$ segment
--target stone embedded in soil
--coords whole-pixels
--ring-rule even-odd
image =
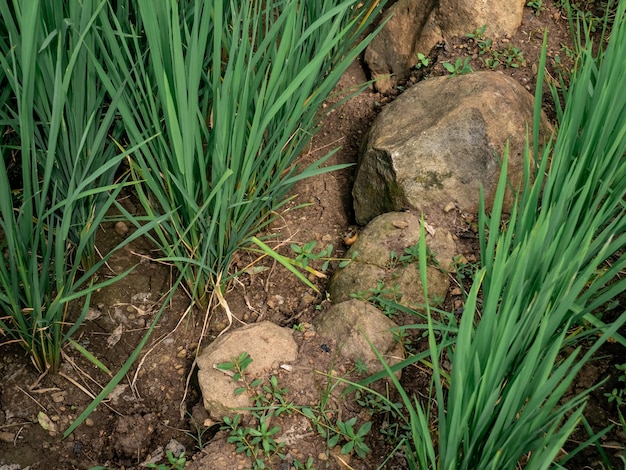
[[[514,79],[498,72],[486,71],[455,77],[438,77],[423,81],[410,88],[384,108],[373,124],[358,165],[353,192],[356,222],[364,225],[379,214],[412,208],[421,211],[432,209],[443,211],[452,201],[463,211],[475,213],[478,208],[480,187],[484,188],[487,209],[492,205],[501,170],[500,162],[508,142],[508,178],[512,188],[519,189],[524,179],[524,154],[528,126],[533,127],[534,97]],[[540,136],[545,139],[551,132],[551,126],[542,113]],[[513,200],[512,192],[508,189],[505,201],[505,212],[509,209]]]
[[[497,0],[488,2],[472,0],[398,0],[385,13],[387,22],[365,51],[365,61],[375,79],[374,85],[379,92],[387,93],[396,85],[409,77],[410,69],[416,65],[418,52],[427,56],[434,46],[454,37],[462,37],[486,25],[486,36],[491,37],[512,36],[522,23],[523,11],[526,0]]]
[[[335,305],[317,317],[312,323],[319,334],[333,340],[337,343],[341,355],[355,362],[361,361],[368,367],[368,372],[373,373],[384,369],[368,341],[376,348],[389,364],[394,364],[404,359],[404,347],[395,340],[392,330],[398,326],[379,310],[367,302],[354,299]]]
[[[248,325],[228,332],[211,343],[197,358],[197,363],[199,368],[198,379],[202,393],[204,406],[212,418],[220,421],[225,416],[232,416],[239,413],[244,414],[249,412],[240,409],[252,406],[251,400],[246,393],[235,395],[235,389],[241,387],[243,383],[236,383],[230,375],[216,368],[218,364],[231,362],[245,352],[252,358],[252,363],[246,368],[246,373],[252,380],[265,377],[270,370],[278,367],[282,364],[297,360],[298,347],[294,339],[292,330],[278,326],[270,322],[266,321]]]
[[[418,308],[425,304],[417,259],[406,263],[392,261],[392,252],[398,258],[405,255],[405,248],[413,247],[419,242],[420,226],[420,217],[409,212],[386,213],[370,221],[346,255],[349,259],[354,251],[358,253],[352,262],[342,269],[337,270],[330,282],[328,289],[331,299],[336,304],[350,299],[353,293],[366,298],[372,295],[372,290],[379,288],[382,282],[383,289],[390,291],[396,289],[402,296],[397,300],[402,305],[412,308]],[[450,271],[452,260],[456,253],[456,244],[448,230],[431,227],[426,233],[426,243],[433,257],[427,269],[429,299],[444,299],[449,287],[449,279],[446,271]],[[432,265],[436,260],[437,266]]]

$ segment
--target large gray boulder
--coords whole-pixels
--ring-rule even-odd
[[[439,77],[423,81],[409,89],[384,108],[372,126],[359,161],[353,191],[355,215],[358,223],[364,225],[379,214],[413,208],[422,211],[441,209],[453,202],[463,211],[477,212],[480,186],[484,188],[488,207],[492,204],[501,168],[501,159],[508,141],[509,148],[508,175],[512,188],[519,189],[523,179],[525,150],[527,131],[532,130],[533,114],[533,96],[515,80],[498,72],[486,71],[455,77]],[[542,113],[540,136],[550,136],[551,126]],[[505,205],[505,211],[510,207],[514,195],[509,190]]]
[[[385,17],[388,21],[366,50],[365,60],[373,76],[376,80],[375,87],[382,92],[387,92],[400,81],[407,78],[411,67],[417,63],[417,53],[428,54],[432,47],[442,40],[471,33],[485,25],[487,34],[491,37],[512,36],[520,25],[526,0],[494,0],[487,2],[483,0],[400,0],[386,11]]]

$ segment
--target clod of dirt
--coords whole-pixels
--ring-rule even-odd
[[[144,455],[150,447],[151,441],[151,436],[157,423],[156,417],[151,413],[143,416],[137,415],[132,415],[120,418],[116,425],[113,437],[113,447],[120,458],[132,458],[138,455]]]

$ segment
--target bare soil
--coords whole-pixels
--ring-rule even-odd
[[[137,468],[177,442],[186,448],[187,468],[249,468],[251,463],[226,442],[226,433],[208,419],[194,377],[194,356],[227,325],[226,314],[218,307],[203,311],[188,308],[188,299],[182,290],[175,294],[134,366],[111,396],[68,438],[62,439],[63,432],[111,379],[68,345],[64,350],[64,362],[59,374],[39,377],[24,352],[14,345],[0,346],[0,469],[87,469],[98,465],[123,469]],[[144,240],[115,255],[101,277],[141,263],[126,279],[94,295],[90,316],[75,338],[115,373],[138,345],[172,283],[175,274],[170,267],[154,262],[153,248]],[[338,147],[342,147],[330,163],[356,163],[361,143],[378,111],[406,88],[427,77],[446,74],[442,62],[454,62],[457,57],[470,57],[473,70],[485,69],[476,42],[468,38],[456,38],[432,50],[430,66],[414,70],[410,79],[389,95],[378,94],[371,87],[327,115],[308,152],[301,157],[304,166]],[[353,222],[351,190],[355,167],[306,180],[296,186],[290,208],[306,203],[306,207],[283,212],[270,229],[285,254],[290,243],[318,242],[318,246],[334,245],[336,258],[345,253],[344,237],[358,229]],[[229,288],[226,298],[237,319],[233,325],[268,320],[282,326],[306,325],[328,304],[324,292],[326,279],[314,279],[321,293],[314,293],[276,263],[266,259],[257,264],[269,268],[261,272],[241,275]],[[573,48],[567,20],[548,0],[537,16],[531,8],[525,9],[524,22],[515,36],[501,41],[498,48],[510,44],[522,50],[525,62],[516,68],[498,67],[533,92],[544,28],[548,30],[548,73],[556,79],[560,68],[570,67],[565,48]],[[373,416],[374,427],[366,442],[373,451],[365,460],[328,451],[325,441],[314,432],[302,432],[300,439],[286,446],[287,462],[273,462],[273,468],[291,468],[288,461],[314,459],[315,468],[377,468],[393,449],[380,430],[385,424],[382,415]],[[590,388],[616,372],[613,365],[626,363],[626,353],[620,345],[608,344],[597,361],[584,368],[572,393]],[[323,372],[345,373],[351,366],[340,361],[334,349],[317,338],[297,333],[302,352]],[[603,396],[617,384],[612,377],[592,393],[585,415],[596,432],[617,419],[616,407]],[[452,212],[451,216],[459,251],[470,261],[477,257],[474,215]],[[419,396],[429,386],[429,371],[411,367],[403,373],[403,387]],[[369,79],[361,62],[356,61],[342,79],[338,89],[346,90]],[[120,241],[124,231],[111,224],[102,227],[99,246],[102,251]],[[600,442],[611,457],[619,451],[626,439],[623,432],[611,432]],[[601,468],[593,449],[583,454],[572,468]],[[454,281],[444,307],[452,311],[462,305],[462,297]],[[357,407],[347,404],[333,410],[347,417],[363,412]],[[383,468],[407,468],[403,456],[397,454]],[[44,429],[38,420],[40,411],[50,418],[58,430]],[[244,252],[234,261],[238,267],[244,266],[256,256]],[[292,389],[290,374],[277,372],[281,387]],[[553,122],[555,117],[551,100],[546,91],[544,108]],[[123,201],[131,211],[136,209],[131,193]],[[287,394],[292,403],[301,404],[304,397]],[[433,226],[443,214],[427,214]],[[574,436],[579,443],[588,438],[582,430]],[[280,422],[283,427],[294,425],[293,417]],[[568,441],[564,451],[577,445]],[[322,379],[319,386],[322,394],[325,384]],[[425,347],[416,339],[415,348]],[[326,274],[331,276],[335,262]],[[562,65],[554,62],[559,55]]]

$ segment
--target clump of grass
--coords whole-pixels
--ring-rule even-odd
[[[4,132],[0,163],[0,328],[0,334],[21,345],[29,352],[37,370],[55,372],[59,366],[61,347],[77,329],[86,315],[91,294],[94,290],[117,280],[120,275],[97,284],[92,277],[110,254],[97,262],[94,247],[96,232],[123,185],[114,181],[115,170],[126,155],[117,155],[106,134],[114,128],[115,98],[109,97],[98,83],[88,49],[94,42],[92,25],[104,4],[93,1],[59,3],[34,0],[27,3],[0,1],[0,12],[4,27],[0,49],[0,67],[5,85],[0,119]],[[10,156],[21,164],[21,181],[9,181],[6,163]],[[72,317],[69,302],[84,298],[83,306]],[[147,227],[128,238],[128,243],[145,231]]]
[[[56,185],[56,199],[70,198],[87,179],[91,182],[82,189],[93,189],[112,185],[120,162],[111,139],[119,139],[121,135],[120,122],[115,120],[117,97],[108,95],[98,78],[92,55],[98,33],[92,26],[105,5],[95,0],[87,0],[83,2],[35,2],[29,5],[10,7],[6,0],[0,3],[0,12],[6,31],[1,47],[1,65],[7,77],[7,92],[11,94],[0,113],[3,122],[13,130],[19,139],[22,133],[31,133],[32,144],[36,149],[37,165]],[[90,243],[86,244],[80,261],[86,271],[96,262],[95,233],[90,231],[94,221],[93,217],[108,200],[108,192],[97,190],[90,194],[86,194],[74,203],[68,234],[68,241],[75,246],[89,233]],[[27,91],[32,94],[28,103],[21,103],[16,96]],[[33,120],[25,127],[24,119]],[[27,172],[31,169],[26,164],[23,170]],[[37,15],[26,18],[19,15]],[[97,171],[99,177],[91,178]],[[33,83],[24,83],[29,78]]]
[[[308,0],[287,2],[283,0],[228,2],[156,2],[140,0],[136,1],[136,24],[123,24],[113,16],[102,19],[102,41],[108,72],[103,71],[110,92],[125,87],[120,102],[120,115],[131,145],[157,135],[128,160],[134,177],[143,183],[138,194],[149,217],[165,212],[171,216],[156,228],[153,238],[166,259],[175,264],[184,275],[189,296],[205,304],[214,292],[222,302],[222,286],[239,273],[229,271],[234,252],[253,243],[252,236],[268,224],[286,201],[288,192],[298,180],[340,167],[322,167],[329,155],[302,170],[294,163],[317,129],[320,117],[318,110],[344,71],[371,38],[358,39],[385,3],[377,1],[336,0],[323,2]]]
[[[565,442],[582,419],[587,391],[563,402],[563,398],[580,369],[609,337],[622,338],[614,333],[626,320],[626,312],[608,326],[593,315],[595,309],[619,295],[626,287],[626,280],[618,275],[626,269],[626,167],[624,159],[626,154],[626,96],[622,92],[626,68],[626,3],[620,1],[607,49],[595,56],[588,36],[570,86],[565,93],[565,107],[560,107],[558,136],[539,153],[538,124],[543,76],[539,75],[533,138],[534,155],[541,156],[535,163],[526,150],[526,182],[504,230],[502,226],[502,200],[506,185],[506,157],[492,213],[488,215],[481,205],[479,221],[481,269],[477,272],[459,324],[442,325],[435,322],[427,305],[430,354],[433,372],[432,396],[437,404],[431,409],[410,398],[387,366],[388,375],[398,387],[407,411],[412,436],[405,441],[411,468],[529,468],[549,468],[558,456],[560,469],[579,449],[566,456],[559,455]],[[595,335],[584,335],[591,347],[583,354],[577,343],[581,338],[573,327],[584,319],[596,326]],[[451,364],[449,380],[439,364],[445,353]],[[431,412],[436,406],[437,434],[430,434]],[[426,264],[420,256],[422,277],[426,277]],[[542,72],[545,64],[545,49],[539,68]],[[481,310],[478,306],[479,290],[483,299]]]

